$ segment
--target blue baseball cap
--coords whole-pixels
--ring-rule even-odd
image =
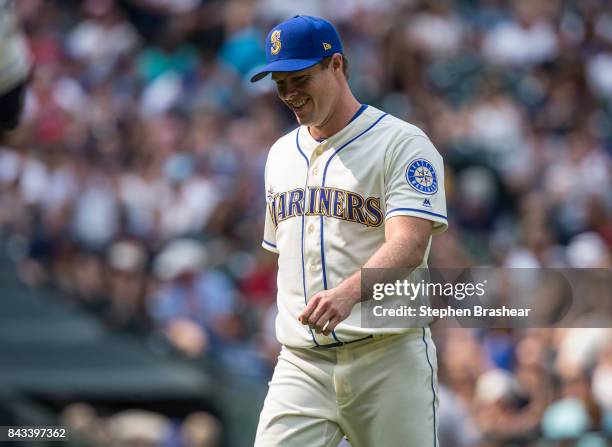
[[[272,72],[284,72],[299,71],[310,67],[320,62],[326,57],[338,53],[343,53],[343,47],[338,33],[334,26],[327,20],[313,16],[297,15],[291,19],[281,23],[273,28],[269,33],[266,40],[266,56],[267,64],[259,69],[251,78],[251,82],[255,82],[263,78]]]

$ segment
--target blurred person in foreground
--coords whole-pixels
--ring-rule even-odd
[[[25,39],[19,27],[15,7],[15,2],[11,0],[0,0],[0,137],[6,132],[13,130],[17,127],[23,106],[27,79],[30,71],[30,59]]]
[[[250,78],[254,82],[271,73],[281,100],[293,111],[300,127],[278,140],[270,150],[265,171],[267,209],[262,247],[279,254],[277,338],[283,345],[260,418],[255,446],[336,446],[345,435],[353,447],[380,445],[437,445],[437,371],[436,352],[428,326],[406,329],[363,328],[361,321],[361,268],[426,267],[432,234],[443,232],[447,227],[442,158],[422,130],[366,104],[359,104],[347,83],[347,62],[338,33],[330,22],[313,16],[296,16],[272,28],[266,42],[268,63]]]
[[[189,239],[178,239],[169,243],[155,258],[153,268],[156,275],[161,281],[160,287],[148,301],[149,312],[156,325],[164,330],[171,342],[181,351],[191,357],[196,357],[216,347],[232,336],[235,304],[234,287],[222,272],[205,269],[208,254],[201,244]]]

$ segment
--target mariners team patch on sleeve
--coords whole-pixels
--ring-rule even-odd
[[[435,169],[431,163],[424,159],[417,159],[409,164],[406,170],[406,179],[410,186],[419,192],[430,195],[435,194],[438,189],[438,184]]]

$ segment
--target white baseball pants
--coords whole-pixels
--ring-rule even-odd
[[[429,328],[420,328],[404,334],[378,336],[374,338],[334,348],[299,349],[283,347],[271,381],[258,426],[255,447],[336,447],[343,437],[347,437],[352,447],[438,447],[436,432],[438,423],[437,370],[436,351]]]

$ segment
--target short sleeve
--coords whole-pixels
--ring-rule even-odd
[[[262,242],[262,246],[266,249],[275,253],[279,253],[276,242],[276,228],[273,222],[271,215],[271,208],[268,203],[266,207],[266,214],[264,228],[264,234]]]
[[[390,148],[385,158],[385,183],[386,219],[400,215],[408,215],[430,220],[434,223],[433,234],[444,232],[448,226],[444,185],[444,167],[442,158],[427,136],[417,135],[404,140]]]
[[[272,206],[274,199],[272,189],[268,183],[267,172],[267,166],[266,164],[265,183],[265,187],[266,207],[265,214],[264,233],[262,243],[262,247],[275,253],[279,253],[276,240],[276,226],[273,219],[273,211]]]

